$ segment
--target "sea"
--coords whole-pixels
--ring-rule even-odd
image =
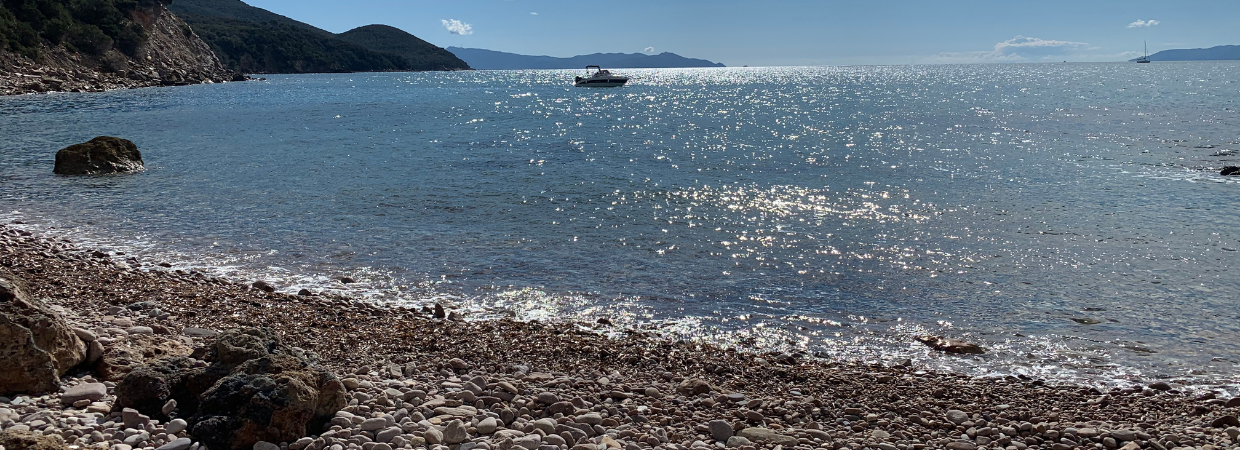
[[[382,305],[419,307],[441,303],[475,321],[507,317],[588,326],[605,317],[616,335],[632,330],[760,352],[778,352],[831,361],[875,363],[983,377],[1013,376],[1104,388],[1138,386],[1162,379],[1195,390],[1240,394],[1240,177],[1219,176],[1221,167],[1240,164],[1240,62],[1162,62],[615,70],[633,79],[621,89],[573,88],[573,70],[268,75],[261,81],[88,93],[58,93],[0,98],[0,223],[120,254],[144,270],[182,270],[272,283],[282,292],[335,292]],[[101,135],[123,136],[139,145],[147,169],[133,174],[77,177],[52,175],[56,150]],[[987,347],[983,355],[946,355],[915,340],[928,335],[960,339]]]

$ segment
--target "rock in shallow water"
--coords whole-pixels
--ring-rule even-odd
[[[963,354],[980,354],[985,353],[985,349],[979,345],[955,339],[952,339],[940,336],[919,336],[915,339],[934,349],[948,353]]]
[[[116,173],[137,171],[143,169],[143,161],[140,153],[133,142],[125,139],[107,136],[99,136],[86,143],[72,145],[58,151],[55,158],[54,173],[64,175],[86,175]]]

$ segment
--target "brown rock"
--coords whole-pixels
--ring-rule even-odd
[[[1217,428],[1240,427],[1240,419],[1235,415],[1229,415],[1225,416],[1219,417],[1210,422],[1212,427]]]
[[[143,162],[139,151],[134,143],[128,140],[109,136],[99,136],[88,142],[69,146],[57,152],[55,160],[54,173],[65,175],[89,175],[137,171],[143,169]]]
[[[19,392],[40,393],[56,390],[61,375],[84,360],[86,355],[86,347],[60,315],[39,301],[28,298],[22,282],[6,271],[0,271],[0,362],[0,395]]]
[[[934,349],[948,353],[965,354],[980,354],[985,353],[985,349],[978,345],[959,340],[938,336],[919,336],[915,339]]]
[[[147,334],[131,334],[115,341],[105,348],[96,367],[96,371],[104,381],[119,381],[136,368],[146,365],[165,357],[188,356],[193,351],[180,341],[163,336]]]
[[[697,378],[691,378],[683,381],[677,386],[677,392],[686,396],[693,396],[709,392],[714,388],[707,382]]]
[[[22,431],[8,430],[0,434],[0,447],[9,450],[66,450],[68,449],[62,437],[58,435],[36,435],[27,431]]]
[[[231,374],[215,383],[203,394],[196,413],[190,418],[191,432],[211,448],[251,449],[256,442],[293,442],[311,432],[319,432],[336,412],[346,405],[346,390],[342,382],[332,373],[319,368],[299,350],[285,345],[267,330],[245,329],[225,331],[203,356],[213,362],[212,367],[223,368],[232,367]]]
[[[789,448],[797,445],[798,440],[794,437],[779,434],[772,430],[765,428],[752,427],[743,429],[736,435],[747,439],[754,442],[764,442],[778,445],[782,445]]]

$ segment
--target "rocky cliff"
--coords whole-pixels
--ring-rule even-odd
[[[35,43],[21,51],[12,51],[15,47],[0,48],[0,95],[58,91],[65,92],[82,92],[153,86],[180,85],[226,81],[245,78],[227,71],[212,51],[187,24],[166,9],[163,4],[156,2],[151,5],[130,10],[124,20],[127,26],[141,29],[139,43],[126,52],[117,44],[86,50],[68,40],[62,43],[54,43],[45,37],[35,38]]]

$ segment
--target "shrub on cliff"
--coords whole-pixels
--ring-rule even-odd
[[[36,59],[41,43],[52,46],[65,45],[73,50],[93,55],[99,55],[114,48],[132,57],[146,38],[146,32],[133,18],[134,13],[170,3],[170,1],[146,0],[0,0],[0,48],[19,53]]]

